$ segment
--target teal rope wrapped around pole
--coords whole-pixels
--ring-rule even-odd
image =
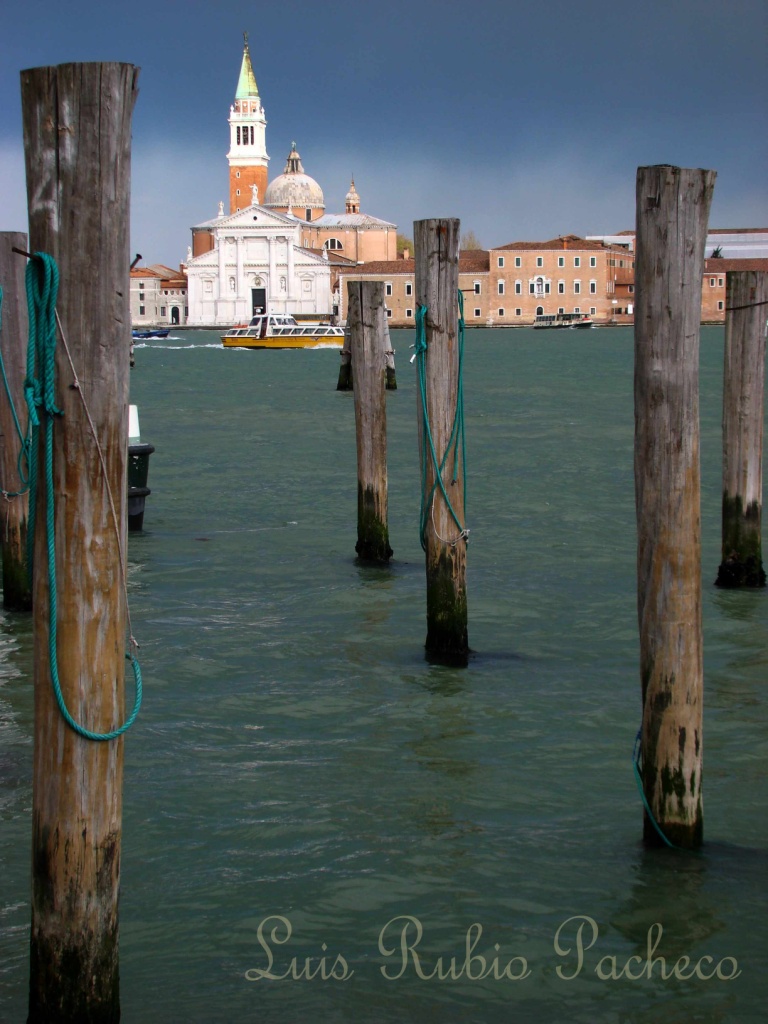
[[[428,413],[426,389],[426,363],[427,347],[425,322],[427,311],[426,306],[418,305],[416,313],[416,339],[414,344],[422,423],[421,484],[421,502],[419,522],[421,548],[426,551],[426,532],[436,491],[439,487],[451,516],[459,531],[455,544],[461,539],[468,539],[469,530],[460,522],[446,491],[442,475],[449,458],[453,454],[453,477],[457,479],[459,466],[463,467],[463,504],[466,511],[466,464],[463,401],[463,369],[465,328],[463,306],[463,294],[458,291],[458,364],[456,410],[446,450],[441,459],[436,455]],[[433,468],[434,480],[431,488],[427,492],[427,469],[428,459]]]
[[[57,651],[57,590],[55,556],[54,488],[53,481],[53,434],[55,418],[62,414],[55,404],[56,304],[59,281],[58,268],[53,258],[46,253],[37,253],[27,264],[26,281],[29,316],[29,339],[25,391],[32,428],[32,442],[30,456],[30,505],[28,539],[29,569],[31,579],[35,508],[36,502],[38,433],[42,425],[44,446],[44,480],[46,491],[46,531],[49,595],[49,663],[52,684],[60,712],[67,723],[79,736],[94,741],[111,741],[123,734],[135,721],[142,702],[142,680],[139,662],[130,652],[125,655],[132,665],[135,681],[135,699],[133,709],[124,724],[115,730],[103,733],[91,731],[77,722],[69,712],[60,685]]]

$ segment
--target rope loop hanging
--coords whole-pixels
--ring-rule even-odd
[[[416,314],[416,336],[412,361],[416,362],[421,418],[421,501],[419,530],[422,549],[426,550],[427,529],[431,520],[438,539],[453,546],[462,541],[468,542],[469,531],[459,518],[447,492],[443,476],[446,465],[453,459],[451,481],[455,484],[462,470],[462,505],[466,510],[466,465],[463,402],[463,366],[465,333],[463,295],[458,291],[458,362],[456,408],[451,430],[444,454],[439,458],[436,452],[428,412],[426,386],[426,362],[427,354],[426,323],[427,307],[418,304]],[[439,537],[434,522],[434,503],[439,490],[458,532],[456,537],[450,539]],[[427,486],[427,464],[432,466],[434,478],[431,487]]]
[[[73,718],[65,702],[59,678],[57,645],[57,596],[53,464],[54,419],[62,414],[55,404],[55,369],[57,326],[61,327],[56,311],[59,281],[59,273],[55,260],[48,254],[36,253],[26,266],[26,282],[29,317],[29,337],[25,391],[32,430],[30,457],[30,499],[28,537],[28,559],[30,578],[32,574],[32,549],[36,500],[38,432],[43,431],[44,460],[43,475],[46,492],[46,521],[45,525],[48,571],[49,619],[48,641],[51,682],[60,712],[68,725],[81,737],[95,741],[113,740],[123,734],[135,721],[142,702],[142,679],[139,663],[132,652],[126,654],[134,672],[135,688],[134,708],[122,726],[107,732],[95,732],[84,727]],[[86,412],[101,459],[120,549],[120,536],[102,455],[87,405]],[[121,570],[124,576],[122,549],[120,555]],[[130,644],[138,647],[131,635]]]

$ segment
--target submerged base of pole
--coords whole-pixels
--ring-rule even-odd
[[[744,560],[735,555],[732,555],[719,566],[717,578],[715,582],[716,586],[725,589],[750,588],[760,588],[766,586],[766,575],[761,560],[755,556],[750,556]]]

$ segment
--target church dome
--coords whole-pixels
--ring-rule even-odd
[[[302,208],[317,208],[324,209],[324,197],[320,185],[311,177],[304,173],[300,157],[293,142],[284,172],[267,185],[263,206],[280,209]]]

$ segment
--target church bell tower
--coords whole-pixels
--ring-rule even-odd
[[[230,172],[230,213],[234,213],[251,205],[254,199],[253,185],[257,187],[255,197],[258,204],[263,202],[267,187],[269,158],[266,150],[265,137],[266,121],[253,69],[249,50],[247,33],[245,32],[243,58],[234,103],[230,109],[230,148],[227,156]]]

